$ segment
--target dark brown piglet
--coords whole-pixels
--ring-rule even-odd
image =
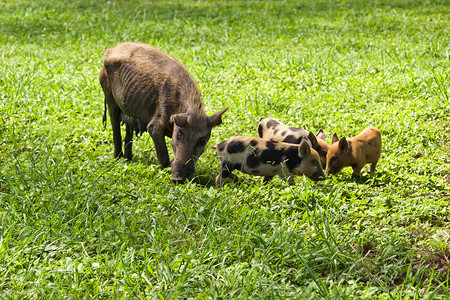
[[[264,176],[262,182],[270,181],[276,174],[291,184],[294,184],[294,180],[293,175],[305,175],[314,181],[323,180],[324,176],[318,153],[314,150],[306,140],[301,141],[299,145],[295,145],[288,143],[279,143],[259,138],[249,137],[233,137],[214,146],[221,161],[221,169],[219,174],[216,178],[216,186],[220,188],[227,177],[236,181],[238,176],[232,174],[233,170],[238,170],[244,173],[252,175]]]
[[[326,164],[326,157],[329,147],[329,146],[325,140],[325,133],[320,129],[316,136],[310,131],[305,130],[305,129],[288,126],[272,118],[261,118],[261,119],[257,127],[258,136],[262,138],[277,142],[284,142],[288,143],[299,144],[305,138],[309,140],[313,149],[317,151],[319,155],[321,160],[322,166],[325,170]]]
[[[158,161],[162,168],[168,167],[170,163],[165,137],[172,137],[172,146],[174,154],[174,159],[172,163],[172,181],[183,183],[194,174],[197,158],[202,154],[210,136],[212,127],[219,125],[222,121],[221,117],[226,108],[210,116],[206,116],[201,99],[201,94],[193,78],[181,63],[159,50],[148,45],[135,43],[122,43],[113,48],[106,50],[104,59],[99,78],[105,97],[105,108],[104,121],[106,121],[106,110],[108,110],[113,131],[114,151],[114,158],[124,156],[127,160],[132,158],[132,144],[133,132],[140,133],[146,128],[154,142]],[[122,150],[122,138],[120,128],[121,122],[125,123],[126,129],[124,154]]]
[[[344,137],[339,139],[336,133],[332,136],[332,144],[329,149],[327,156],[327,163],[326,174],[334,174],[338,172],[343,168],[349,166],[353,167],[353,172],[352,177],[354,177],[360,173],[366,163],[371,163],[370,171],[374,172],[378,161],[381,155],[382,142],[381,139],[381,133],[376,127],[368,127],[359,134],[352,138],[347,139]]]

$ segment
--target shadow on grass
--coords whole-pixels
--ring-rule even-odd
[[[160,167],[158,162],[156,158],[156,153],[147,155],[149,153],[142,154],[144,153],[140,153],[134,156],[131,160],[126,161],[127,164],[131,166],[136,165],[141,165],[149,167],[153,165],[158,167],[159,172],[167,172],[167,176],[171,178],[171,168],[170,166],[162,170]],[[197,166],[194,176],[190,181],[195,184],[201,186],[205,188],[215,187],[215,176],[212,172]]]
[[[352,175],[346,176],[342,176],[342,175],[338,177],[339,182],[348,183],[365,184],[369,184],[373,186],[382,186],[392,182],[392,174],[386,171],[382,171],[378,172],[378,171],[374,173],[372,173],[364,172],[354,177],[350,176]]]
[[[142,153],[137,155],[136,156],[135,154],[131,160],[125,161],[129,164],[133,164],[133,163],[145,165],[157,165],[159,166],[156,156],[149,155],[143,155]],[[154,154],[156,155],[156,153]]]
[[[211,174],[205,173],[200,173],[199,175],[197,172],[195,176],[191,181],[197,185],[203,186],[205,188],[211,188],[211,187],[215,188],[215,178]]]

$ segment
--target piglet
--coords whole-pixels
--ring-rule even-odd
[[[366,163],[371,163],[370,171],[374,172],[378,161],[381,155],[381,148],[382,144],[381,139],[381,133],[376,127],[368,127],[359,134],[352,138],[347,139],[343,136],[340,140],[335,132],[332,138],[332,144],[328,150],[327,161],[326,174],[334,174],[338,172],[343,168],[349,166],[353,167],[353,172],[352,176],[353,178],[360,173]]]
[[[237,176],[231,173],[237,169],[246,174],[263,176],[262,181],[264,183],[272,179],[275,175],[279,175],[283,180],[287,180],[290,185],[295,183],[292,175],[305,175],[315,181],[324,180],[324,175],[318,154],[305,139],[298,145],[287,143],[281,143],[274,142],[260,138],[250,137],[241,137],[237,136],[226,140],[212,147],[217,149],[217,153],[221,161],[221,169],[219,174],[216,178],[216,186],[220,188],[227,177],[234,181],[238,180]]]
[[[288,126],[272,118],[261,118],[259,123],[257,127],[258,136],[262,138],[277,142],[284,142],[288,143],[299,144],[304,139],[308,139],[310,142],[313,149],[317,151],[320,157],[322,166],[325,170],[326,164],[326,157],[329,147],[329,146],[325,140],[326,137],[324,132],[320,129],[316,136],[310,131],[300,128]]]

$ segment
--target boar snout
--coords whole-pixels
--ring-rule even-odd
[[[192,160],[184,164],[176,163],[172,163],[172,178],[171,180],[175,183],[179,183],[184,184],[188,178],[189,180],[193,175],[195,171],[195,164]]]
[[[181,178],[181,177],[179,178],[173,178],[171,179],[173,183],[178,184],[184,184],[186,182],[186,178]]]

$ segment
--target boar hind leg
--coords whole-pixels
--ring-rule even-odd
[[[169,166],[170,162],[167,147],[165,141],[165,137],[163,129],[163,127],[153,123],[154,122],[150,122],[147,127],[147,131],[148,131],[154,143],[157,157],[159,163],[161,167],[161,169],[163,169]]]
[[[375,161],[377,162],[372,163],[370,167],[370,172],[373,173],[375,172],[377,163],[379,161]]]
[[[114,151],[114,155],[113,153],[114,158],[118,158],[123,156],[122,149],[122,139],[120,125],[120,110],[118,106],[114,103],[112,106],[109,102],[108,105],[108,109],[113,133]]]
[[[122,140],[120,126],[120,109],[116,103],[111,90],[108,78],[106,71],[104,67],[101,68],[99,79],[104,93],[105,109],[105,113],[103,119],[106,122],[106,106],[108,109],[113,133],[114,151],[113,155],[115,159],[123,155],[122,150]]]
[[[125,142],[124,149],[124,158],[127,160],[131,160],[132,158],[132,152],[133,134],[133,128],[130,124],[126,123],[126,132],[125,139],[124,144]]]

